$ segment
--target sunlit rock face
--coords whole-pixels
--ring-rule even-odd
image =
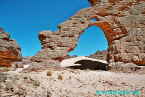
[[[108,41],[109,46],[108,50],[107,59],[111,67],[116,66],[113,64],[119,62],[128,63],[132,63],[145,66],[145,1],[143,0],[89,0],[90,2],[93,6],[88,8],[85,8],[79,11],[73,16],[71,17],[66,21],[59,25],[58,26],[59,30],[55,32],[47,31],[40,32],[39,37],[40,40],[42,45],[42,50],[33,58],[42,59],[52,59],[61,61],[62,60],[67,56],[68,52],[72,51],[76,46],[79,38],[80,34],[84,32],[84,30],[92,26],[96,26],[101,28],[103,30]],[[92,19],[96,19],[96,21],[92,21]]]
[[[8,33],[4,32],[0,32],[0,66],[9,67],[10,67],[12,62],[19,61],[22,59],[21,54],[21,50],[15,40],[10,39],[10,35]]]

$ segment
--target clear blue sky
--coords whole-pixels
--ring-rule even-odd
[[[55,31],[57,28],[57,24],[58,24],[66,20],[71,16],[73,15],[82,8],[90,7],[89,6],[89,4],[87,0],[0,0],[0,27],[3,27],[6,31],[11,33],[12,38],[16,40],[22,49],[22,52],[23,56],[31,56],[36,54],[41,48],[40,41],[39,43],[38,37],[38,33],[43,30],[50,30]],[[104,36],[104,35],[100,29],[96,27],[92,27],[86,30],[86,31],[81,37],[78,43],[79,45],[80,46],[76,47],[74,51],[69,54],[73,55],[87,55],[93,53],[97,50],[102,50],[107,48],[107,42]]]

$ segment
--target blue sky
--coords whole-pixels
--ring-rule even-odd
[[[99,27],[93,26],[89,28],[85,30],[85,31],[80,37],[78,41],[78,45],[77,46],[74,50],[69,53],[71,55],[87,56],[94,53],[99,50],[100,51],[104,50],[108,48],[108,44],[106,39],[104,35],[104,32]]]
[[[38,33],[43,30],[50,30],[54,31],[57,30],[57,25],[62,22],[66,20],[71,16],[73,15],[82,8],[90,7],[89,6],[89,4],[87,0],[77,0],[0,0],[0,27],[3,27],[6,31],[11,33],[11,37],[16,40],[22,49],[22,52],[23,56],[32,56],[36,54],[41,48],[40,41],[39,43],[38,37]],[[93,53],[97,50],[102,50],[107,48],[107,42],[104,36],[104,35],[100,29],[96,27],[92,27],[88,29],[87,29],[85,33],[83,34],[79,40],[78,45],[73,52],[69,53],[72,55],[87,55]],[[96,40],[99,39],[99,41]]]

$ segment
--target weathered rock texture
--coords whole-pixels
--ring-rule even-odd
[[[68,20],[58,26],[59,30],[55,32],[47,31],[40,32],[39,38],[40,38],[42,46],[43,49],[36,55],[34,59],[36,58],[40,60],[41,59],[52,59],[62,61],[67,54],[69,52],[75,48],[77,44],[77,40],[79,39],[80,34],[84,32],[84,30],[90,27],[91,26],[96,26],[102,28],[108,41],[109,47],[107,58],[110,64],[110,66],[115,66],[115,64],[113,63],[119,62],[128,63],[132,63],[145,66],[145,0],[88,0],[92,3],[92,7],[83,9],[78,12]],[[92,19],[96,19],[96,21],[92,21]]]
[[[21,51],[20,53],[21,50],[17,44],[15,40],[10,39],[10,35],[9,34],[5,32],[1,32],[0,35],[0,66],[10,67],[12,62],[19,61],[21,60]]]

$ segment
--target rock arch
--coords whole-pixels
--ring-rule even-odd
[[[59,30],[55,32],[47,31],[40,32],[39,37],[40,40],[43,48],[33,59],[41,60],[42,59],[49,59],[58,60],[60,61],[64,59],[68,52],[72,51],[75,47],[77,43],[77,41],[81,33],[86,29],[91,26],[97,26],[104,30],[106,38],[107,38],[109,45],[108,55],[108,59],[107,59],[111,67],[116,66],[117,66],[116,63],[119,62],[127,63],[142,64],[145,66],[145,44],[144,46],[145,40],[145,27],[144,29],[145,23],[145,1],[143,0],[129,0],[131,1],[123,0],[114,0],[116,1],[110,0],[89,0],[93,6],[89,8],[85,8],[76,13],[75,15],[71,17],[66,21],[59,25],[58,26]],[[98,21],[91,21],[92,18],[94,18]]]

